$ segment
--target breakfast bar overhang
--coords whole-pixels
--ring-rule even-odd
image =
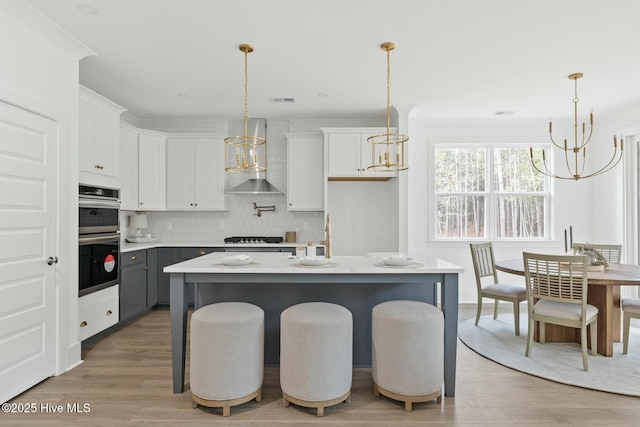
[[[333,257],[328,265],[316,268],[305,268],[283,253],[252,253],[252,263],[241,267],[224,266],[220,259],[229,253],[213,253],[166,267],[163,271],[170,274],[170,304],[173,384],[173,393],[183,393],[185,386],[185,368],[188,303],[188,283],[196,284],[196,307],[214,302],[234,300],[253,303],[263,308],[265,315],[265,335],[265,363],[278,363],[279,316],[283,309],[298,302],[315,301],[333,302],[344,306],[352,312],[354,321],[354,366],[371,366],[371,309],[378,303],[391,300],[406,299],[421,301],[436,305],[439,285],[441,307],[445,320],[444,343],[444,391],[446,396],[455,396],[458,308],[458,274],[464,271],[461,267],[436,258],[417,258],[411,268],[394,268],[382,265],[378,258],[363,256],[345,256]],[[271,346],[271,355],[266,346]]]

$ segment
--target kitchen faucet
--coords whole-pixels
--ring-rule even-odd
[[[320,242],[321,244],[325,245],[325,257],[327,258],[331,258],[331,229],[330,214],[327,214],[327,217],[325,229],[325,239]]]

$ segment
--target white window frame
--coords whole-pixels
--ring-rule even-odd
[[[544,148],[548,164],[553,165],[553,151],[549,142],[521,142],[512,140],[493,139],[477,138],[479,139],[451,140],[438,140],[430,144],[429,179],[428,185],[430,221],[429,232],[429,240],[437,242],[484,241],[490,240],[495,241],[516,242],[533,241],[540,242],[552,240],[551,232],[553,219],[551,214],[553,211],[552,207],[554,190],[553,180],[545,176],[547,192],[530,193],[526,192],[500,193],[495,192],[494,187],[495,174],[494,170],[495,148],[511,148],[528,149],[532,146],[535,151]],[[437,225],[437,194],[435,190],[435,152],[437,148],[485,148],[487,157],[486,170],[486,187],[484,193],[466,193],[470,194],[484,194],[488,199],[485,215],[485,237],[439,237]],[[497,200],[499,195],[504,196],[513,195],[517,196],[540,195],[545,198],[544,227],[544,237],[497,237]]]

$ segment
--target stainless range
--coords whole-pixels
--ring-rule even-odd
[[[282,243],[284,239],[281,237],[265,237],[243,236],[235,236],[233,237],[228,237],[224,239],[225,244],[226,243],[255,244],[268,243],[273,244]]]

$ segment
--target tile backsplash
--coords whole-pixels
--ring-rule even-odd
[[[323,212],[287,212],[287,177],[286,140],[283,134],[289,131],[289,121],[267,121],[267,179],[285,195],[227,195],[227,212],[208,212],[146,211],[149,227],[146,231],[164,241],[195,242],[205,242],[220,243],[225,237],[236,236],[284,236],[286,231],[297,231],[297,242],[318,242],[324,238],[324,224],[325,218]],[[226,174],[226,188],[230,188],[254,176],[241,174]],[[243,134],[243,121],[229,122],[229,135]],[[275,206],[275,212],[263,212],[261,217],[257,217],[253,205],[254,201],[258,205]],[[134,212],[122,212],[123,233],[131,234],[132,230],[128,228],[128,217]]]

